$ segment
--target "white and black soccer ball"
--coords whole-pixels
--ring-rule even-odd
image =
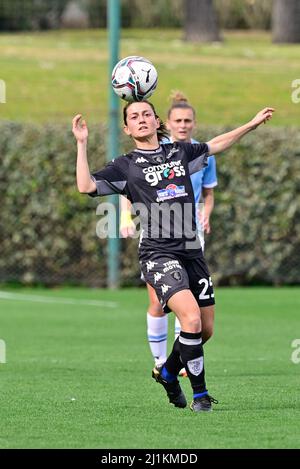
[[[151,96],[156,89],[158,78],[157,72],[154,66],[150,61],[143,57],[137,56],[129,56],[119,61],[114,68],[112,74],[112,86],[116,94],[121,98],[129,102],[137,101],[137,102],[145,100]]]

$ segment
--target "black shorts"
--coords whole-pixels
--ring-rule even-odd
[[[146,282],[150,284],[155,290],[158,298],[166,314],[171,311],[166,304],[174,294],[182,290],[189,289],[193,294],[197,302],[200,307],[210,306],[215,304],[213,286],[212,281],[206,263],[202,254],[197,257],[190,259],[182,259],[174,254],[154,252],[156,253],[143,253],[140,259],[141,269]]]

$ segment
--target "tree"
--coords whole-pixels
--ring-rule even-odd
[[[273,0],[272,21],[272,30],[273,42],[280,43],[300,43],[300,0]]]
[[[183,2],[185,15],[184,22],[185,39],[189,41],[202,42],[207,42],[220,41],[221,39],[216,15],[213,4],[213,0],[186,0]]]

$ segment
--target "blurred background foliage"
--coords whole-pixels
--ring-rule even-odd
[[[106,28],[106,0],[24,0],[1,0],[0,7],[0,30],[36,30],[55,29],[71,25],[71,17],[75,27],[83,27]],[[183,0],[122,0],[122,26],[126,28],[137,27],[141,28],[154,27],[183,27]],[[214,5],[218,15],[220,27],[224,29],[270,29],[271,21],[272,0],[215,0]]]
[[[299,76],[299,46],[272,44],[271,21],[275,0],[215,0],[214,5],[222,32],[223,42],[197,43],[184,41],[184,0],[122,0],[122,25],[121,56],[141,54],[154,62],[159,74],[159,85],[153,99],[160,116],[165,116],[171,89],[177,88],[186,93],[196,110],[201,127],[195,137],[204,141],[247,120],[263,106],[272,105],[278,110],[271,123],[248,136],[217,160],[219,185],[215,190],[215,207],[212,218],[212,234],[206,237],[206,257],[216,283],[224,285],[265,284],[300,284],[300,208],[299,158],[300,154],[299,105],[291,100],[292,84]],[[75,113],[82,112],[88,120],[90,130],[89,143],[90,168],[97,169],[105,164],[108,81],[108,44],[106,26],[106,0],[1,0],[0,5],[0,78],[7,88],[6,105],[1,103],[0,138],[0,181],[2,193],[0,211],[0,281],[53,285],[62,283],[102,286],[106,284],[107,242],[96,237],[96,228],[99,217],[95,211],[101,199],[95,200],[78,193],[75,183],[75,162],[76,146],[68,124]],[[122,240],[122,280],[124,285],[140,284],[140,273],[137,258],[137,240]],[[130,143],[122,135],[120,149],[129,151]],[[295,0],[289,0],[290,13],[297,12]],[[276,0],[276,4],[284,8],[284,2]],[[281,26],[286,29],[289,16]],[[216,127],[221,123],[231,127]]]
[[[76,146],[69,127],[50,125],[43,126],[0,122],[0,152],[2,160],[0,172],[0,183],[6,194],[1,203],[0,232],[1,240],[0,281],[19,281],[26,284],[42,283],[50,285],[62,283],[104,286],[106,281],[106,241],[96,237],[96,225],[100,218],[95,211],[100,199],[93,199],[78,193],[75,182],[75,160]],[[217,157],[219,187],[215,191],[216,202],[212,220],[212,234],[206,237],[206,257],[216,283],[224,285],[263,284],[299,284],[300,244],[300,182],[296,175],[300,175],[300,136],[297,128],[260,128],[224,154]],[[140,273],[137,258],[137,240],[122,240],[122,279],[124,285],[135,285],[140,283]],[[90,168],[95,170],[105,165],[105,127],[94,126],[90,127],[89,149]],[[195,133],[199,140],[207,139],[227,130],[220,127],[201,127],[201,134]],[[131,149],[128,140],[123,140],[124,149]]]

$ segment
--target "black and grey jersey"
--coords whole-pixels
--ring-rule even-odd
[[[136,149],[113,160],[103,169],[92,174],[92,178],[96,184],[96,191],[90,196],[103,196],[115,193],[125,195],[133,204],[133,208],[140,216],[142,231],[140,246],[140,253],[154,251],[173,252],[188,258],[194,257],[199,253],[200,243],[197,234],[194,194],[190,176],[207,165],[209,151],[207,143],[192,144],[175,142],[177,143],[162,144],[157,150],[142,150]]]

